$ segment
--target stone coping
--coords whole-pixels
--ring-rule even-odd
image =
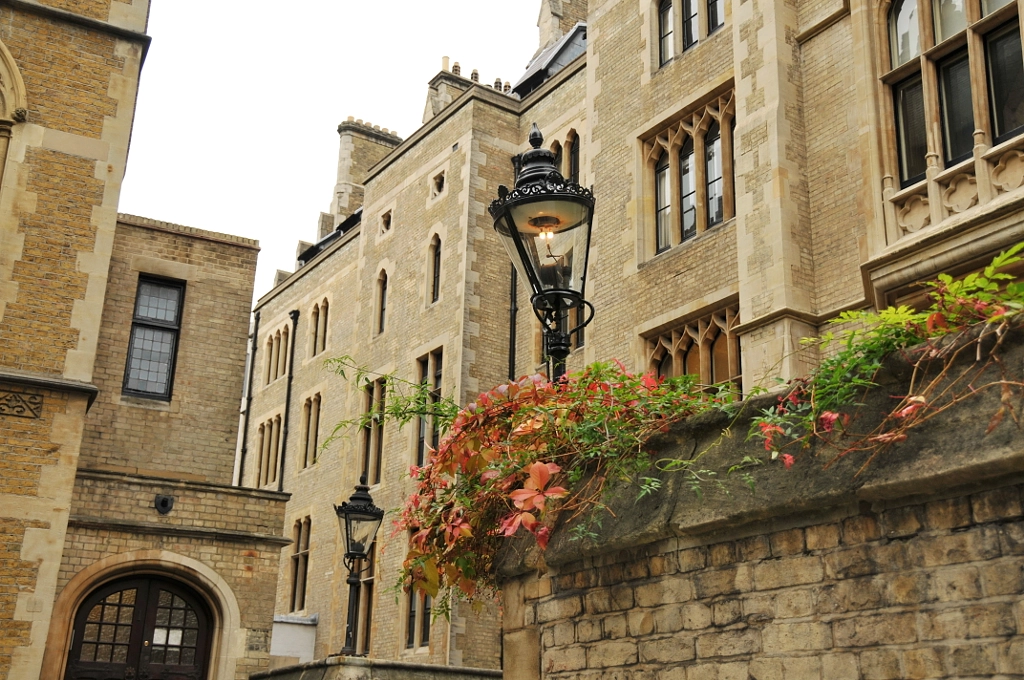
[[[182,489],[196,492],[221,493],[278,501],[287,501],[292,494],[283,492],[207,482],[201,482],[149,475],[135,474],[125,472],[85,468],[80,468],[75,475],[79,478],[103,480],[112,482],[127,483]]]
[[[117,213],[117,222],[132,226],[173,233],[181,234],[205,240],[239,246],[259,251],[259,241],[235,235],[205,230],[163,221],[122,213]]]
[[[502,678],[502,670],[495,670],[413,663],[389,660],[373,659],[337,655],[309,662],[251,674],[250,680],[276,679],[281,680],[310,680],[314,677],[318,680],[445,680],[449,678]]]
[[[724,535],[759,534],[773,525],[792,523],[870,503],[902,505],[921,498],[964,491],[983,485],[1018,483],[1024,476],[1024,434],[1009,415],[989,434],[984,433],[1001,402],[999,389],[990,389],[932,418],[929,426],[911,431],[906,441],[892,446],[859,472],[870,454],[855,452],[822,469],[834,456],[819,445],[799,454],[791,470],[777,462],[753,469],[757,490],[751,494],[738,479],[730,481],[728,495],[710,484],[703,484],[703,499],[698,499],[678,473],[653,471],[650,475],[661,479],[662,489],[640,500],[635,485],[613,488],[607,502],[615,518],[605,522],[594,541],[573,540],[566,528],[556,524],[547,550],[541,555],[531,540],[511,542],[497,561],[499,577],[511,578],[539,568],[571,563],[668,539],[698,544],[722,540]],[[705,450],[700,468],[724,472],[746,456],[767,457],[762,441],[745,441],[752,420],[762,408],[776,404],[777,394],[748,399],[736,419],[721,413],[705,414],[680,423],[651,444],[654,457],[688,459]],[[868,432],[909,388],[913,368],[901,357],[892,357],[876,377],[877,387],[866,394],[856,424],[858,432]],[[999,357],[1010,380],[1024,377],[1024,332],[1018,327],[1010,330]],[[999,380],[998,368],[991,365],[973,384]],[[955,365],[959,371],[970,366],[975,356],[973,349]],[[1016,393],[1013,403],[1017,415],[1022,414],[1022,396]],[[994,340],[991,332],[982,342],[989,348]]]

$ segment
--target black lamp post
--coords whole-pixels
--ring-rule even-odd
[[[335,508],[342,534],[346,542],[346,549],[344,560],[349,573],[347,580],[349,587],[348,613],[345,644],[341,651],[342,655],[356,656],[356,623],[358,615],[360,577],[361,569],[357,569],[357,564],[365,560],[385,514],[383,510],[375,506],[366,486],[366,476],[362,475],[350,499]]]
[[[594,206],[592,191],[564,178],[555,166],[553,153],[541,147],[544,139],[535,123],[529,137],[532,149],[512,159],[518,171],[514,190],[499,185],[498,196],[489,207],[495,229],[520,275],[529,281],[532,291],[531,303],[543,329],[546,353],[554,359],[554,378],[564,374],[564,362],[570,351],[570,336],[593,320],[594,306],[583,299]],[[572,309],[586,308],[586,317],[567,332],[562,323]]]

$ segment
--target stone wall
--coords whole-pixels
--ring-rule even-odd
[[[882,454],[857,477],[866,456],[852,454],[824,471],[825,452],[804,452],[789,471],[777,463],[758,471],[756,494],[735,486],[730,495],[706,486],[704,500],[696,499],[678,477],[663,474],[664,488],[652,496],[635,502],[636,490],[621,490],[611,501],[617,518],[605,521],[598,541],[578,544],[557,528],[543,560],[534,550],[505,561],[505,671],[518,679],[671,678],[675,680],[809,678],[836,680],[960,677],[1021,677],[1024,664],[1024,455],[1020,431],[1010,422],[985,435],[990,416],[999,406],[997,394],[975,398],[931,421],[929,427]],[[711,444],[730,423],[725,418],[704,418],[673,429],[655,455],[682,458]],[[745,455],[759,455],[756,442],[740,443],[750,419],[742,416],[731,425],[733,434],[703,460],[711,470]],[[868,400],[865,413],[880,412],[892,394],[905,393],[908,375],[897,365]],[[1011,374],[1019,374],[1022,354],[1019,344],[1005,359]]]

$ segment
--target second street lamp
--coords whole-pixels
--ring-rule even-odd
[[[564,374],[564,361],[570,352],[570,336],[593,320],[594,306],[584,299],[584,293],[595,198],[591,190],[565,179],[556,167],[554,153],[542,148],[543,136],[535,123],[529,137],[532,149],[513,159],[518,171],[514,190],[499,185],[498,196],[489,207],[496,231],[520,275],[529,282],[532,290],[531,303],[543,329],[546,351],[555,361],[554,378]],[[563,323],[572,309],[580,310],[575,327],[565,331]]]
[[[357,656],[356,643],[356,632],[359,603],[360,574],[384,516],[384,511],[374,505],[373,500],[369,493],[365,475],[363,475],[349,500],[338,506],[334,506],[346,546],[344,560],[349,573],[347,581],[349,588],[348,612],[345,644],[341,651],[342,655]]]

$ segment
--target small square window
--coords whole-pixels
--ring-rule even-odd
[[[444,192],[446,180],[445,172],[443,171],[433,177],[431,181],[431,197],[435,198],[439,196]]]
[[[380,233],[384,234],[390,231],[392,224],[392,211],[389,210],[381,215],[380,220]]]

